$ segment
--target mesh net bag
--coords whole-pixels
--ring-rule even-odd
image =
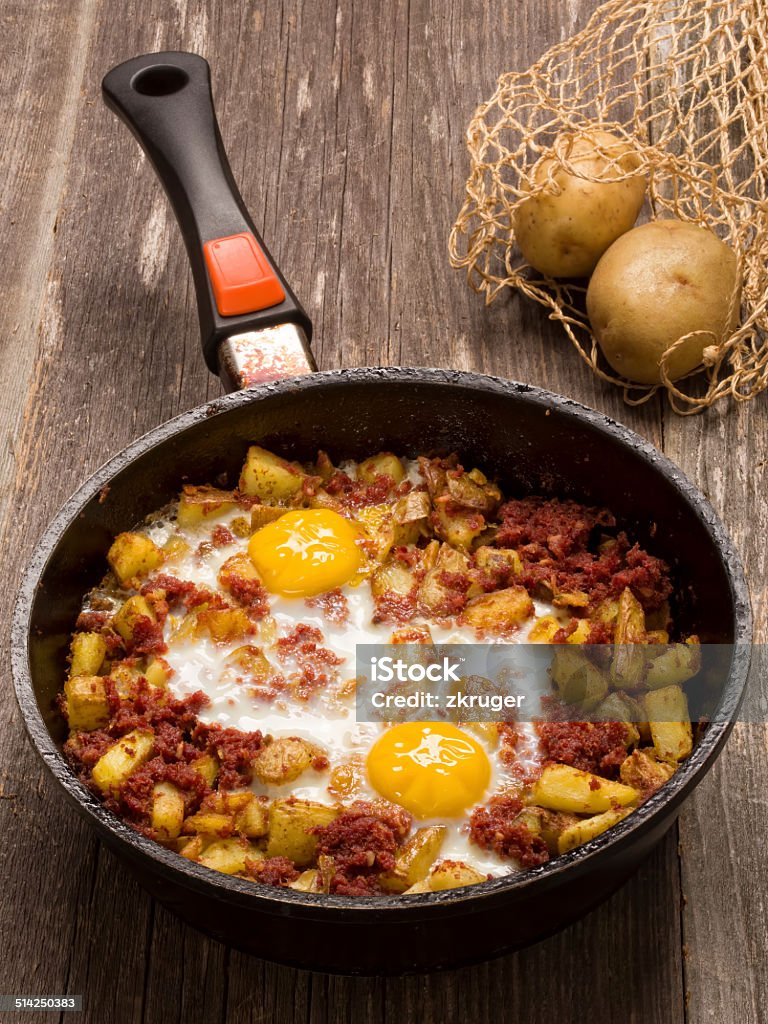
[[[583,360],[603,379],[623,388],[626,402],[641,404],[663,387],[675,412],[695,413],[723,398],[750,399],[768,386],[768,345],[765,334],[768,302],[768,208],[766,193],[768,150],[768,2],[725,0],[610,0],[597,10],[583,31],[549,51],[526,72],[502,74],[492,99],[478,108],[466,134],[471,163],[465,201],[449,238],[452,266],[466,268],[470,286],[491,302],[510,285],[548,309],[551,319],[559,321]],[[647,199],[639,220],[677,218],[708,227],[736,251],[743,287],[731,297],[732,306],[742,304],[736,328],[727,338],[710,337],[698,369],[673,383],[666,370],[668,358],[689,336],[673,341],[662,359],[662,384],[637,385],[615,374],[601,354],[585,313],[586,281],[556,280],[542,276],[525,263],[514,241],[514,212],[526,198],[548,186],[533,180],[532,169],[564,134],[582,135],[597,125],[634,143],[647,181]],[[555,163],[570,173],[591,180],[581,167],[570,163],[565,146],[555,146]]]

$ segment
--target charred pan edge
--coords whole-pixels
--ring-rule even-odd
[[[178,416],[144,435],[102,466],[68,500],[40,539],[23,577],[13,616],[11,662],[16,693],[26,728],[37,751],[70,800],[94,823],[103,839],[137,864],[150,860],[184,877],[186,887],[193,891],[218,890],[237,903],[277,916],[353,919],[363,915],[392,922],[425,919],[466,911],[466,903],[475,903],[479,912],[486,900],[537,885],[544,893],[562,872],[593,857],[610,846],[629,846],[636,830],[643,827],[663,807],[677,809],[725,743],[741,703],[749,670],[752,621],[748,590],[739,557],[713,508],[674,463],[629,428],[571,399],[525,384],[478,374],[437,369],[376,367],[329,371],[268,384],[220,398]],[[76,778],[49,733],[39,712],[30,672],[28,650],[30,617],[37,588],[53,549],[84,506],[137,457],[194,424],[273,395],[290,394],[322,388],[334,394],[349,382],[379,385],[390,382],[454,386],[503,395],[564,414],[622,442],[672,482],[703,523],[720,551],[729,582],[734,610],[734,654],[728,682],[713,722],[691,755],[665,787],[608,832],[542,866],[465,888],[407,897],[347,897],[309,894],[266,886],[218,873],[185,859],[140,835],[105,809]]]

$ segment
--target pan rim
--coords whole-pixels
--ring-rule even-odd
[[[52,775],[107,842],[127,846],[132,860],[153,861],[157,868],[175,873],[189,890],[213,891],[264,912],[325,916],[408,918],[464,910],[470,903],[479,913],[487,900],[513,899],[515,894],[537,885],[544,891],[563,871],[584,869],[588,862],[610,847],[632,843],[633,833],[647,824],[662,808],[677,807],[695,786],[719,752],[731,730],[746,687],[752,631],[750,600],[742,563],[723,524],[707,499],[669,458],[625,425],[575,400],[532,385],[486,374],[424,367],[365,367],[325,371],[266,384],[217,398],[178,415],[145,433],[100,466],[65,502],[37,542],[23,575],[15,605],[11,633],[11,664],[17,701],[32,744]],[[49,733],[37,706],[28,656],[29,618],[39,583],[66,526],[113,478],[145,451],[200,422],[267,398],[352,382],[378,386],[390,382],[463,387],[512,397],[549,409],[587,424],[631,449],[672,483],[713,537],[729,583],[733,602],[734,656],[716,720],[708,728],[689,759],[659,792],[612,829],[582,846],[543,865],[466,888],[412,896],[347,897],[304,893],[227,876],[185,859],[140,834],[110,812],[78,780]]]

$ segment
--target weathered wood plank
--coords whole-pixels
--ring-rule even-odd
[[[0,519],[4,513],[14,474],[14,440],[19,428],[21,409],[34,363],[40,319],[56,313],[48,307],[48,269],[53,248],[58,209],[74,137],[77,106],[83,75],[80,53],[86,49],[93,26],[95,0],[52,0],[31,6],[20,0],[9,0],[0,9],[0,23],[5,57],[0,68],[0,107],[2,111],[3,173],[0,177],[0,220],[3,226],[3,246],[7,254],[3,270],[3,302],[0,306],[0,388],[4,400],[0,405]],[[62,34],[71,40],[71,46],[61,47]]]
[[[763,838],[768,830],[768,807],[763,780],[768,776],[768,736],[764,722],[738,725],[717,765],[684,809],[680,824],[682,889],[684,896],[683,931],[686,951],[685,974],[689,1023],[762,1020],[768,1003],[768,976],[758,966],[768,959],[768,871]],[[766,505],[768,444],[763,395],[750,403],[729,408],[718,406],[703,415],[682,421],[670,417],[665,426],[665,451],[701,486],[723,519],[743,560],[750,586],[756,630],[755,642],[762,645],[768,641],[766,625],[768,564],[765,539],[768,529],[768,509]]]
[[[768,769],[768,747],[765,724],[753,720],[738,724],[721,758],[684,810],[680,820],[681,867],[687,1020],[692,1024],[735,1020],[756,1021],[763,1019],[768,998],[768,980],[764,971],[753,968],[768,958],[768,870],[761,838],[768,828],[768,807],[762,782]],[[764,395],[748,403],[721,403],[701,415],[683,420],[666,411],[664,427],[665,450],[700,487],[723,519],[742,558],[750,585],[755,622],[755,643],[762,645],[768,640],[766,624],[768,554],[764,540],[768,526],[766,462],[768,458],[768,434]],[[696,121],[701,132],[712,130],[714,114],[703,108]]]
[[[48,304],[50,267],[55,241],[56,224],[74,138],[83,72],[81,54],[87,50],[93,27],[95,5],[90,0],[56,1],[32,5],[8,1],[0,11],[3,59],[0,63],[0,120],[3,143],[3,174],[0,178],[0,211],[2,215],[3,291],[0,318],[0,522],[9,510],[17,466],[16,440],[36,355],[46,338],[45,326],[56,313]],[[96,842],[74,822],[35,761],[24,738],[9,685],[4,687],[0,705],[4,728],[0,732],[0,869],[4,896],[0,904],[0,931],[5,938],[5,953],[0,961],[0,991],[37,993],[67,990],[67,958],[60,955],[76,941],[78,923],[74,908],[89,896],[89,874],[59,871],[41,887],[52,860],[64,866],[75,849],[85,865],[95,865]],[[21,554],[17,544],[23,528],[16,524],[3,543],[6,586],[0,596],[3,623],[7,623]],[[59,901],[71,912],[61,917]],[[61,47],[62,34],[71,44]],[[1,644],[7,650],[6,629]],[[20,1016],[7,1014],[8,1022]]]
[[[17,455],[22,469],[10,508],[8,571],[12,580],[51,513],[88,471],[143,430],[219,391],[199,355],[193,301],[181,243],[154,181],[132,141],[97,99],[100,76],[112,63],[146,49],[194,47],[210,58],[223,131],[246,201],[317,324],[316,350],[323,366],[400,362],[465,367],[524,379],[569,393],[623,420],[660,445],[663,433],[657,404],[633,411],[591,377],[541,311],[511,298],[486,309],[447,265],[447,237],[467,170],[462,133],[476,103],[491,92],[497,72],[531,62],[545,46],[581,26],[596,0],[488,6],[465,0],[379,4],[312,1],[220,6],[207,0],[126,2],[115,17],[113,4],[100,0],[90,50],[82,21],[60,51],[69,68],[83,60],[83,89],[60,90],[73,132],[56,179],[62,195],[51,280],[26,275],[29,337],[40,322],[43,332]],[[379,980],[334,979],[271,967],[205,939],[151,904],[120,865],[97,845],[46,780],[30,792],[28,780],[42,778],[11,709],[12,728],[1,732],[4,796],[0,803],[6,894],[0,913],[4,933],[18,936],[19,948],[3,967],[3,989],[85,991],[87,1020],[318,1021],[487,1019],[501,1014],[532,1021],[569,1018],[580,994],[596,1024],[621,1019],[675,1024],[683,1019],[678,859],[671,836],[637,877],[608,904],[562,935],[494,964],[426,978]],[[746,785],[748,754],[734,745],[686,820],[683,875],[689,879],[686,933],[695,935],[687,965],[693,1020],[702,1020],[708,970],[730,929],[744,955],[765,950],[748,917],[761,902],[752,890],[713,926],[713,896],[690,903],[694,880],[712,877],[712,815],[743,836],[749,814],[725,800],[725,785]],[[675,441],[676,424],[665,424],[671,452],[705,485],[704,463],[719,467],[749,421],[732,419],[706,444]],[[754,986],[717,1003],[725,1022],[746,1019],[761,992]],[[756,486],[744,466],[724,471],[718,494]],[[715,847],[716,856],[727,856],[729,884],[742,878],[744,853]],[[748,503],[730,503],[727,519],[747,532]],[[41,138],[49,138],[57,116],[48,109],[36,112]],[[117,985],[96,965],[119,962]],[[19,160],[26,144],[20,135],[12,144]],[[10,593],[0,596],[6,621]],[[750,853],[747,867],[763,878]]]

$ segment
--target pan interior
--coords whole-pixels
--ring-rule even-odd
[[[66,730],[52,703],[64,680],[68,642],[84,593],[98,582],[105,570],[105,555],[115,534],[129,528],[176,497],[183,483],[216,482],[223,486],[234,486],[248,445],[255,442],[290,458],[312,459],[321,447],[335,460],[361,458],[384,449],[408,456],[457,452],[461,460],[497,477],[506,495],[542,494],[607,506],[633,538],[670,563],[680,598],[673,614],[681,631],[698,633],[703,642],[728,644],[739,638],[734,636],[735,600],[719,524],[697,501],[684,478],[628,430],[604,428],[605,420],[563,399],[521,386],[466,376],[446,378],[435,372],[355,371],[351,374],[320,374],[295,387],[278,386],[240,394],[182,416],[135,443],[128,458],[115,459],[72,498],[44,543],[40,556],[48,556],[31,606],[29,655],[38,707],[53,738],[61,743]]]

